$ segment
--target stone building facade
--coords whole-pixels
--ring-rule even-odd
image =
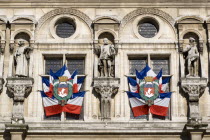
[[[185,1],[179,0],[158,0],[154,1],[148,0],[132,0],[128,1],[124,0],[108,1],[110,0],[98,1],[94,0],[84,1],[50,0],[46,1],[34,0],[9,0],[0,2],[0,102],[0,139],[13,139],[11,140],[22,139],[32,140],[41,139],[45,140],[66,139],[128,139],[132,140],[136,139],[149,140],[155,139],[159,140],[166,139],[170,140],[181,139],[205,140],[210,139],[210,106],[209,83],[210,72],[209,67],[210,19],[210,3],[206,0],[189,0]],[[134,73],[135,69],[141,70],[147,63],[157,73],[160,68],[163,68],[163,76],[171,76],[170,86],[170,91],[173,91],[167,116],[163,118],[151,115],[138,117],[133,117],[128,98],[125,92],[129,90],[128,82],[126,76],[134,77]],[[87,75],[82,89],[87,91],[84,100],[82,112],[80,116],[75,116],[65,113],[60,114],[50,117],[46,117],[44,112],[42,100],[40,93],[42,89],[42,83],[41,76],[49,77],[49,69],[58,70],[65,63],[71,72],[75,69],[79,69],[79,76]],[[110,43],[114,44],[117,49],[117,53],[112,64],[112,68],[114,77],[119,79],[118,84],[119,88],[116,94],[111,100],[111,118],[107,121],[101,120],[100,103],[100,98],[94,91],[93,87],[94,79],[99,77],[98,64],[99,60],[93,49],[101,44],[104,37],[108,38]],[[15,68],[14,53],[18,46],[17,39],[25,39],[33,49],[28,64],[28,77],[24,77],[15,79]],[[197,70],[197,77],[187,78],[186,56],[183,51],[188,43],[190,37],[194,37],[199,54]],[[14,125],[12,121],[16,121],[14,116],[20,114],[24,119]]]

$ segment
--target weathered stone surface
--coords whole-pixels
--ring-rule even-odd
[[[111,100],[117,93],[118,92],[120,79],[118,78],[94,78],[93,82],[94,82],[93,86],[95,91],[99,94],[100,94],[101,100],[100,99],[101,113],[101,119],[105,121],[107,120],[111,120]]]
[[[6,86],[9,92],[8,91],[8,96],[11,98],[13,98],[13,109],[11,121],[12,124],[23,124],[24,122],[24,101],[29,95],[32,89],[33,81],[34,83],[33,78],[7,78],[7,82]]]

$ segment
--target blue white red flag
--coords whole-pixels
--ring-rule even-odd
[[[139,86],[136,81],[137,80],[132,79],[134,78],[128,77],[127,76],[129,87],[131,92],[138,93],[139,93]]]
[[[161,116],[167,116],[168,109],[172,92],[165,93],[168,86],[169,85],[170,77],[167,77],[163,79],[162,74],[162,68],[160,71],[157,75],[154,72],[147,64],[144,69],[141,71],[136,70],[136,80],[132,79],[133,78],[128,77],[128,81],[130,89],[130,92],[127,92],[133,113],[134,113],[134,117],[147,114],[148,114],[149,109],[152,114],[153,114]],[[149,91],[154,94],[150,94],[150,96],[146,96]],[[156,90],[154,84],[158,85],[157,89]],[[159,95],[159,96],[156,95],[160,94]],[[141,95],[140,93],[141,90]]]
[[[77,70],[74,71],[72,75],[69,72],[66,66],[64,65],[61,69],[54,73],[51,69],[50,71],[50,75],[49,80],[47,78],[43,77],[42,76],[43,90],[41,93],[43,101],[44,109],[47,117],[48,116],[49,116],[61,113],[62,112],[66,112],[76,114],[80,114],[80,111],[82,107],[83,99],[85,94],[84,90],[83,92],[79,92],[81,88],[85,78],[85,76],[83,77],[78,78],[77,75]],[[66,79],[69,79],[68,83],[72,85],[72,93],[73,93],[70,99],[68,100],[66,105],[62,106],[59,103],[59,101],[56,96],[56,99],[53,94],[54,90],[53,91],[54,85],[54,81],[57,80],[58,82],[59,77],[63,77],[61,76],[69,77]],[[59,86],[57,90],[59,91]],[[66,84],[67,88],[69,87]],[[66,85],[61,85],[64,86]]]
[[[154,106],[153,104],[150,108],[150,112],[153,114],[161,116],[167,116],[168,114],[168,109],[169,105],[172,92],[167,92],[169,93],[161,93],[159,98],[155,99],[154,102]]]
[[[71,98],[68,100],[66,105],[64,106],[63,111],[64,112],[75,114],[80,114],[82,107],[83,102],[85,93],[86,93],[84,90],[83,92],[75,93],[73,94],[72,98]]]
[[[136,76],[137,82],[138,84],[140,79],[141,80],[145,78],[147,76],[156,77],[156,75],[152,69],[147,65],[146,65],[144,69],[140,72],[139,73],[137,69],[136,72]]]
[[[145,101],[142,99],[141,98],[139,94],[140,93],[135,93],[127,91],[127,96],[128,94],[129,99],[133,114],[134,114],[134,117],[137,117],[143,115],[147,115],[149,112],[149,107],[146,103],[145,105]]]

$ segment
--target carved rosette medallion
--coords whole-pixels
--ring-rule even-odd
[[[13,105],[12,120],[12,124],[23,124],[24,122],[24,99],[28,97],[32,89],[33,82],[33,78],[7,78],[7,82],[6,86],[9,92],[8,91],[8,96],[11,98],[13,98]]]
[[[94,78],[94,88],[95,92],[99,94],[101,99],[100,98],[101,108],[101,118],[103,121],[110,120],[111,120],[111,99],[117,94],[119,86],[120,79],[118,78]]]
[[[202,95],[204,92],[207,85],[207,80],[206,78],[192,77],[190,78],[182,78],[181,81],[181,86],[183,90],[189,97],[189,101],[190,117],[188,121],[187,127],[188,126],[189,126],[193,128],[199,128],[206,127],[206,124],[202,124],[202,118],[200,117],[199,110],[199,99]]]

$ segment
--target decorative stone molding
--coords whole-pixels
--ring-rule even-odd
[[[93,23],[101,23],[101,20],[104,24],[104,20],[105,19],[107,20],[105,22],[110,23],[115,23],[120,24],[120,20],[118,19],[116,18],[118,17],[112,16],[101,16],[97,17],[96,19],[94,19]]]
[[[10,77],[12,78],[7,78],[7,82],[6,86],[9,92],[8,91],[8,96],[11,98],[13,98],[13,106],[12,119],[11,117],[12,122],[10,123],[15,124],[24,124],[24,99],[28,97],[32,89],[33,82],[33,78],[20,78]]]
[[[34,16],[32,15],[15,15],[17,16],[13,16],[9,21],[10,24],[15,22],[16,20],[21,19],[26,19],[30,20],[33,24],[37,24],[37,22]]]
[[[101,98],[100,103],[101,101],[101,119],[104,121],[111,120],[111,99],[117,94],[119,86],[120,79],[118,78],[94,78],[94,86],[93,86],[95,91],[99,94]]]
[[[0,22],[1,21],[6,24],[8,20],[7,20],[6,16],[2,16],[1,14],[0,18]]]
[[[185,16],[181,16],[176,19],[176,22],[179,23],[204,23],[204,19],[198,15],[187,15]]]
[[[4,79],[2,78],[0,78],[0,93],[3,91]]]
[[[200,117],[199,110],[199,99],[202,95],[204,92],[207,85],[207,79],[205,78],[193,77],[191,78],[182,78],[181,81],[181,86],[183,90],[189,97],[189,101],[190,117],[188,121],[187,126],[190,126],[197,129],[201,128],[206,126],[206,124],[202,124],[202,118]]]
[[[61,9],[56,9],[51,11],[47,13],[43,16],[42,16],[38,22],[38,25],[36,29],[36,32],[40,30],[41,26],[49,19],[54,16],[64,14],[74,15],[83,20],[89,27],[91,29],[92,20],[85,14],[82,12],[78,10],[69,8],[59,8]]]
[[[153,8],[142,8],[135,10],[131,12],[124,17],[121,22],[121,27],[123,27],[131,20],[135,17],[139,15],[146,14],[156,15],[161,17],[167,21],[174,29],[175,30],[174,26],[175,22],[175,20],[167,13],[161,10]]]

